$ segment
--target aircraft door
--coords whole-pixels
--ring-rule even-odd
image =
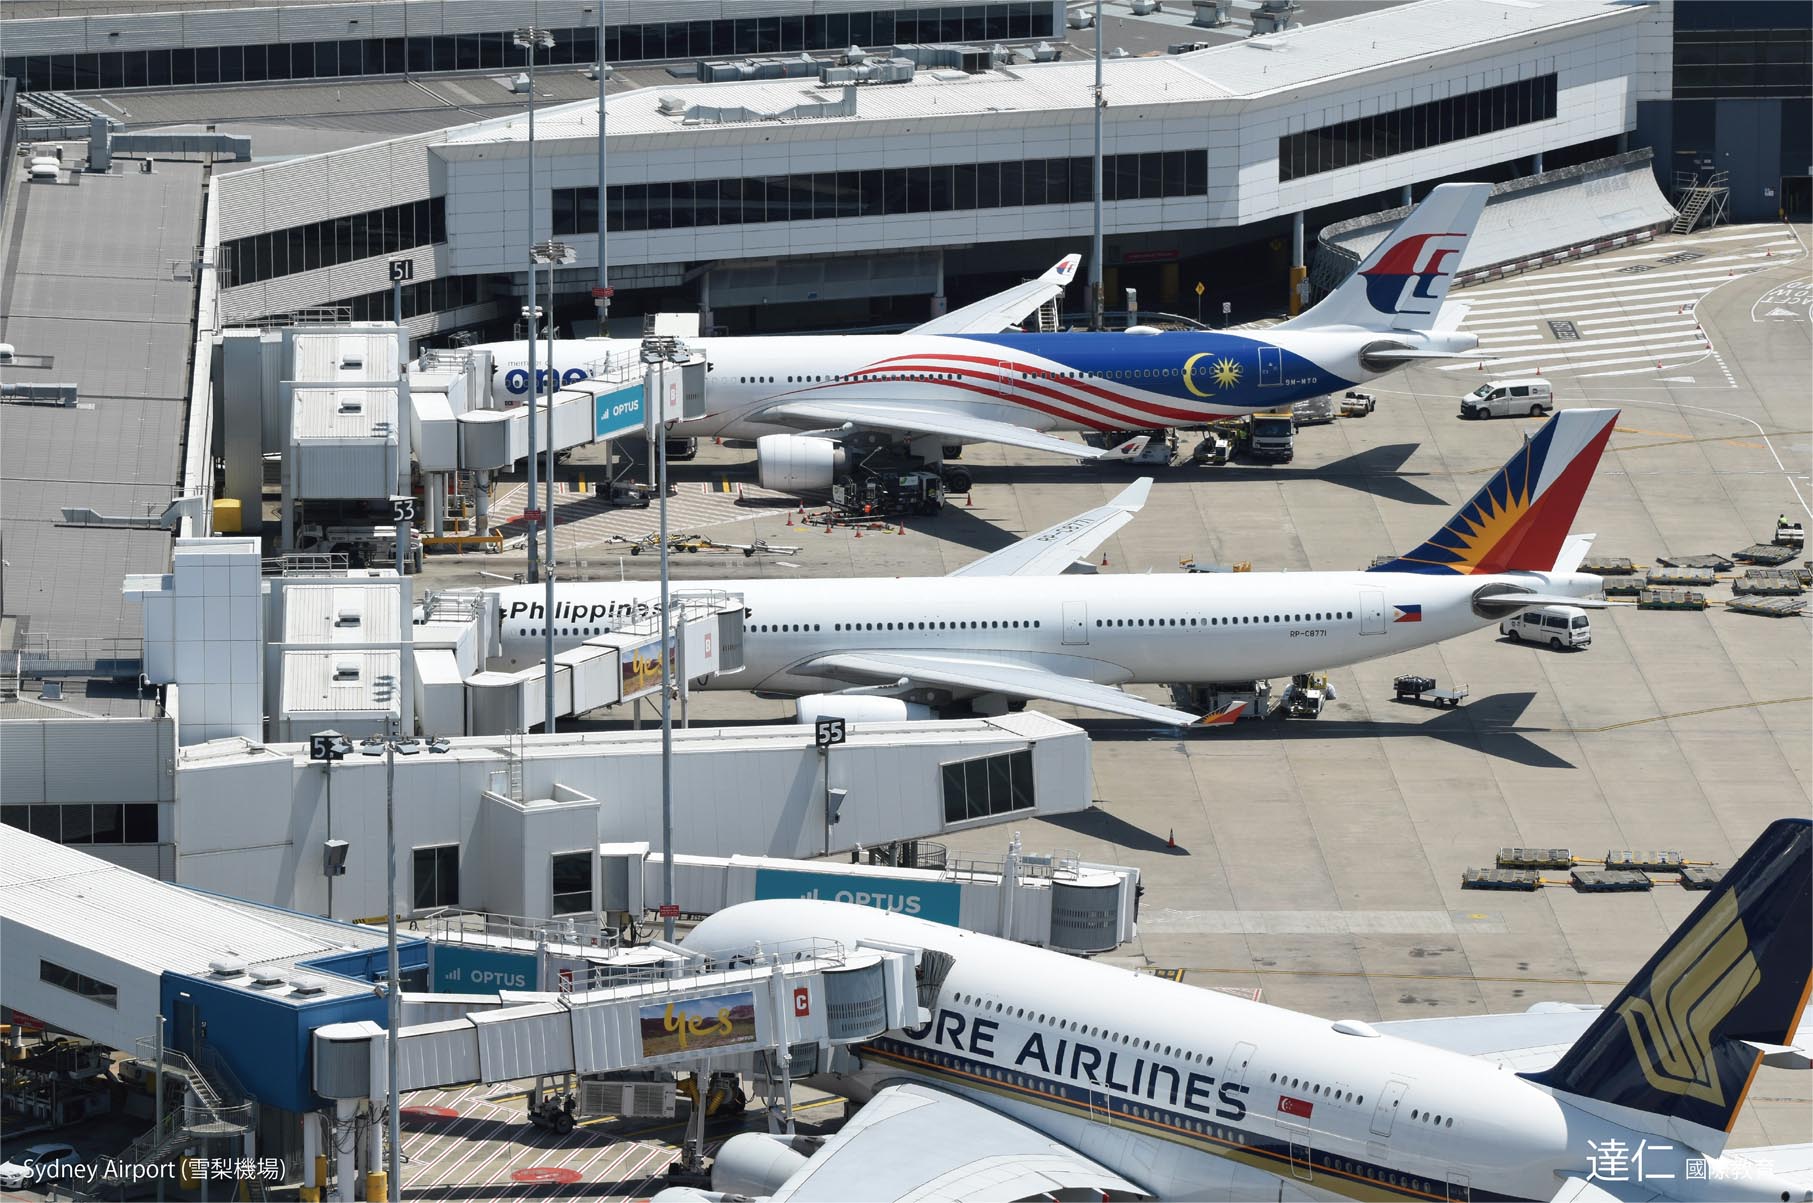
[[[1229,1055],[1224,1076],[1226,1081],[1243,1085],[1249,1061],[1256,1050],[1256,1046],[1247,1042],[1240,1042],[1235,1045]]]
[[[1313,1157],[1309,1130],[1288,1124],[1286,1128],[1288,1134],[1290,1149],[1290,1160],[1293,1177],[1303,1181],[1313,1181]]]
[[[1013,364],[998,361],[995,366],[1000,382],[1000,391],[1010,400],[1017,401],[1021,395],[1020,371]]]
[[[1064,630],[1062,642],[1066,645],[1085,645],[1089,644],[1087,607],[1085,602],[1077,601],[1067,601],[1062,604],[1063,612]]]
[[[1263,387],[1280,386],[1283,382],[1283,372],[1281,354],[1281,349],[1276,347],[1261,347],[1258,349],[1259,361],[1258,386]]]
[[[1370,1131],[1377,1136],[1387,1137],[1391,1135],[1395,1114],[1408,1087],[1408,1083],[1401,1080],[1393,1080],[1388,1083],[1377,1104],[1371,1122]]]
[[[1377,589],[1363,588],[1359,590],[1360,602],[1361,635],[1377,635],[1385,632],[1383,591]]]
[[[1470,1203],[1470,1180],[1468,1175],[1458,1171],[1450,1170],[1447,1175],[1447,1197],[1448,1203]]]

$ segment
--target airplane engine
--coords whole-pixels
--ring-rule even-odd
[[[760,485],[765,489],[793,493],[816,492],[830,489],[836,477],[845,470],[843,450],[837,443],[827,439],[782,434],[762,436],[756,442]]]
[[[869,694],[817,694],[800,697],[796,702],[797,721],[806,724],[814,723],[819,717],[834,717],[856,722],[891,722],[928,720],[935,716],[930,707],[896,698]]]
[[[796,1150],[790,1138],[757,1132],[745,1132],[731,1137],[719,1149],[712,1166],[711,1179],[713,1191],[758,1197],[771,1196],[808,1161],[808,1155]]]

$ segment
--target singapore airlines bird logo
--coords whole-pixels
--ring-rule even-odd
[[[1211,368],[1211,378],[1218,388],[1231,388],[1239,383],[1241,376],[1241,367],[1230,358],[1223,357],[1215,361]]]
[[[1761,983],[1761,975],[1740,917],[1736,892],[1726,894],[1656,967],[1645,995],[1634,994],[1619,1007],[1643,1076],[1656,1090],[1693,1097],[1722,1107],[1726,1098],[1711,1045],[1713,1032],[1734,1008]]]

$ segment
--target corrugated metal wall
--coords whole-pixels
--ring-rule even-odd
[[[161,718],[8,720],[3,728],[4,756],[0,756],[0,797],[13,804],[44,802],[153,802],[174,800],[174,723]]]

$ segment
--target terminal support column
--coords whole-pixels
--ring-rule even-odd
[[[1300,210],[1292,215],[1291,263],[1289,281],[1288,313],[1294,317],[1300,312],[1303,298],[1304,283],[1306,279],[1304,214]]]

